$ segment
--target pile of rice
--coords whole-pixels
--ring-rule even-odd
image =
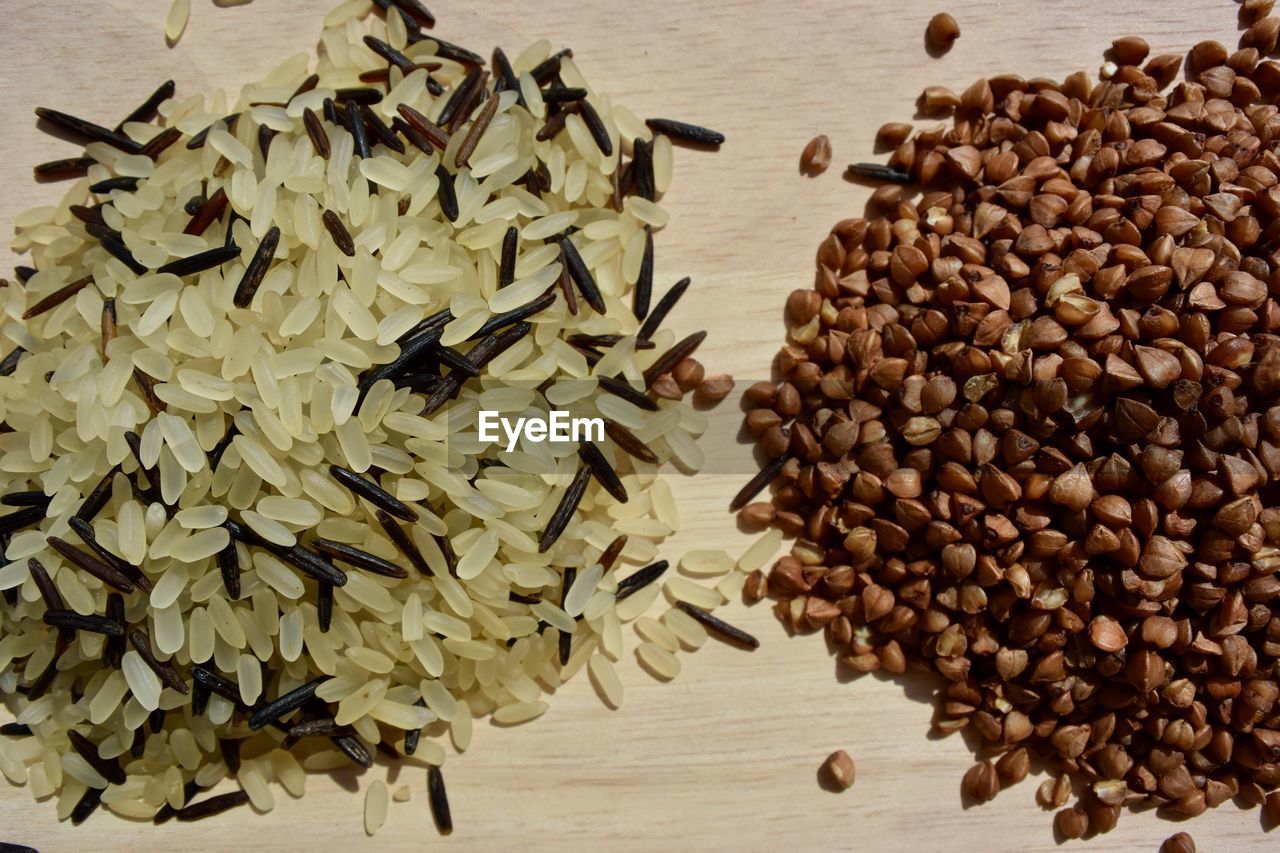
[[[6,358],[0,366],[0,489],[6,561],[0,572],[0,693],[16,718],[0,737],[0,773],[39,800],[55,797],[58,818],[82,820],[99,804],[127,818],[199,817],[188,804],[229,776],[258,811],[272,808],[275,782],[298,797],[307,775],[390,751],[415,754],[434,768],[445,762],[444,736],[464,751],[477,717],[511,725],[541,716],[554,689],[585,666],[609,705],[623,701],[615,663],[626,653],[623,624],[635,622],[640,663],[662,680],[679,673],[678,650],[698,647],[707,634],[687,613],[658,604],[660,596],[710,609],[732,599],[778,544],[768,537],[738,560],[706,552],[619,602],[619,580],[659,558],[659,545],[680,523],[661,464],[697,470],[706,415],[683,402],[661,399],[651,408],[600,389],[595,377],[620,376],[643,393],[646,370],[677,341],[666,328],[638,347],[631,289],[652,268],[646,241],[668,218],[652,199],[618,193],[620,171],[640,139],[658,195],[671,184],[672,144],[585,81],[570,57],[539,41],[510,61],[511,76],[470,73],[482,60],[423,33],[408,4],[351,0],[326,16],[319,60],[298,54],[240,93],[163,99],[159,123],[125,122],[120,132],[139,146],[88,143],[86,167],[59,204],[19,215],[14,251],[30,254],[32,267],[2,290]],[[523,444],[511,453],[477,438],[478,408],[515,416],[552,407],[612,421],[646,445],[657,461],[641,461],[606,440],[598,447],[630,497],[624,503],[591,480],[565,532],[544,551],[538,544],[581,465],[575,444]],[[372,157],[358,157],[359,140],[332,119],[366,96],[343,89],[379,89],[370,113],[390,125],[404,104],[436,122],[460,85],[480,85],[468,122],[455,128],[444,151],[393,150],[371,134]],[[601,145],[579,111],[568,114],[562,131],[538,140],[548,110],[532,71],[558,61],[557,86],[586,88],[609,145]],[[454,367],[435,363],[449,346],[455,363],[483,336],[508,332],[501,351],[444,406],[426,403]],[[566,304],[575,283],[560,264],[566,235],[591,273],[606,311]],[[309,547],[317,536],[407,568],[402,579],[331,561]],[[396,514],[331,476],[335,464],[384,489],[409,511]],[[192,274],[158,269],[225,244],[239,247],[238,256]],[[380,374],[423,329],[435,329],[440,348]],[[345,572],[345,584],[333,586],[331,624],[323,627],[316,573]],[[499,287],[504,239],[511,225],[520,231],[512,283]],[[550,294],[549,306],[494,331],[488,320]],[[368,794],[370,832],[386,817],[388,790],[381,783]],[[492,118],[469,157],[458,157],[469,127],[486,111]],[[330,149],[323,158],[303,122],[307,111],[318,117]],[[395,52],[386,84],[370,84],[389,64],[363,38],[371,34]],[[82,568],[87,557],[124,574],[126,589]],[[568,335],[618,336],[595,351],[566,343]],[[202,231],[192,226],[223,193],[226,209]],[[263,707],[288,694],[301,706],[277,718]],[[611,543],[621,553],[606,567],[600,558]],[[265,240],[260,268],[245,273]],[[241,282],[261,279],[246,301]],[[572,637],[561,664],[561,634]]]

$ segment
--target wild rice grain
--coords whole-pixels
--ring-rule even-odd
[[[675,120],[654,118],[645,120],[646,126],[655,133],[662,134],[675,141],[697,146],[719,146],[725,141],[725,137],[722,133],[703,127]]]
[[[434,821],[440,834],[449,835],[453,830],[453,824],[445,785],[441,771],[438,766],[433,765],[428,768],[428,797]]]

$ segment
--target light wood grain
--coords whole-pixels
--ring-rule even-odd
[[[842,683],[819,637],[787,638],[766,607],[733,605],[725,615],[762,638],[762,649],[749,655],[713,642],[684,661],[684,673],[672,684],[657,684],[628,659],[621,668],[628,695],[621,711],[607,711],[583,676],[559,692],[542,720],[513,730],[478,724],[473,748],[446,765],[457,831],[438,839],[426,811],[424,770],[411,764],[389,774],[414,789],[410,804],[393,803],[387,825],[373,841],[363,835],[353,777],[312,777],[306,799],[281,801],[269,817],[245,810],[200,825],[151,827],[99,814],[81,829],[55,823],[51,803],[33,805],[26,791],[0,785],[0,840],[54,850],[214,849],[373,849],[374,845],[485,850],[1051,850],[1051,816],[1033,805],[1034,777],[978,808],[961,808],[958,779],[973,760],[962,738],[928,738],[933,684],[917,679],[907,686],[873,676]],[[811,0],[790,4],[724,0],[620,2],[430,0],[443,36],[482,50],[498,42],[512,54],[537,37],[572,46],[588,79],[642,115],[662,114],[702,122],[726,131],[730,141],[717,156],[679,151],[676,184],[666,200],[673,222],[658,240],[658,282],[692,274],[696,284],[672,319],[681,328],[707,327],[704,363],[743,379],[764,378],[781,336],[780,305],[790,289],[811,283],[813,250],[833,221],[860,212],[867,192],[839,179],[842,163],[868,158],[875,129],[884,121],[911,117],[915,95],[928,83],[962,86],[977,76],[1008,71],[1058,77],[1082,67],[1096,72],[1102,51],[1115,35],[1142,34],[1157,51],[1182,51],[1206,36],[1235,45],[1237,5],[1229,0],[1180,0],[1176,3],[969,0],[948,5],[964,32],[946,57],[930,59],[921,44],[926,21],[940,6],[915,0]],[[0,231],[10,233],[15,212],[56,198],[58,188],[31,184],[30,164],[77,152],[35,132],[30,111],[39,103],[111,123],[169,76],[184,94],[255,80],[286,55],[313,47],[328,0],[263,0],[227,9],[196,0],[185,36],[174,50],[164,48],[162,30],[168,0],[50,0],[20,4],[0,31],[0,109],[7,122],[0,144]],[[721,546],[738,553],[749,542],[723,510],[751,469],[747,448],[729,439],[708,446],[710,475],[675,479],[687,528],[668,549]],[[1228,805],[1185,826],[1161,821],[1151,813],[1124,816],[1116,830],[1087,844],[1093,850],[1155,850],[1163,838],[1185,827],[1206,850],[1250,849],[1267,843],[1257,815]],[[858,762],[856,787],[838,796],[820,789],[814,777],[821,760],[840,747]],[[796,158],[817,131],[830,134],[836,157],[832,171],[816,181],[799,178]]]

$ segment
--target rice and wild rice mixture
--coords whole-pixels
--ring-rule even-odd
[[[6,560],[0,572],[0,693],[17,719],[0,729],[0,773],[78,823],[101,805],[127,818],[197,819],[243,803],[270,810],[277,787],[300,796],[307,773],[408,755],[430,767],[425,785],[441,832],[451,827],[442,774],[445,735],[464,751],[476,717],[514,725],[542,715],[548,694],[584,666],[608,705],[622,702],[623,624],[634,622],[641,665],[663,680],[679,673],[678,650],[700,646],[710,628],[751,646],[704,612],[729,600],[779,543],[767,537],[739,560],[700,551],[664,579],[658,544],[680,524],[662,463],[697,470],[706,416],[691,404],[646,393],[700,344],[660,325],[674,297],[650,307],[654,234],[668,219],[655,201],[672,182],[672,140],[714,147],[718,134],[662,119],[646,123],[587,85],[568,52],[540,41],[510,60],[496,49],[491,61],[423,32],[432,17],[413,0],[352,0],[326,16],[319,60],[298,54],[234,98],[176,95],[170,82],[114,129],[42,109],[44,120],[86,142],[84,157],[37,166],[38,178],[73,180],[61,203],[19,215],[14,249],[32,258],[2,290],[6,356],[0,364],[0,521]],[[523,444],[509,453],[476,437],[479,408],[514,416],[555,408],[608,421],[608,438],[595,444]],[[410,790],[375,782],[366,795],[366,828],[372,833]],[[646,616],[661,595],[679,606]]]

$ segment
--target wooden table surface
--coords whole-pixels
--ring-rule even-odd
[[[973,761],[962,737],[930,738],[932,683],[920,678],[907,685],[874,676],[840,680],[819,636],[787,638],[767,607],[732,604],[725,616],[761,637],[762,648],[750,655],[714,642],[682,659],[685,671],[672,684],[658,684],[625,658],[626,701],[618,712],[606,710],[582,675],[558,692],[543,719],[509,730],[478,724],[472,749],[445,766],[457,830],[440,839],[430,821],[421,766],[390,770],[390,779],[411,785],[412,801],[392,804],[388,823],[374,839],[365,837],[353,778],[312,777],[302,801],[278,791],[276,811],[265,817],[244,809],[207,823],[156,827],[100,814],[80,829],[55,822],[53,806],[0,782],[0,839],[49,851],[159,849],[257,850],[409,848],[552,850],[1055,850],[1050,815],[1034,805],[1035,775],[982,807],[962,808],[958,780]],[[946,57],[929,58],[921,36],[937,0],[805,0],[801,3],[724,0],[427,2],[438,16],[437,33],[486,53],[498,43],[512,56],[538,37],[571,47],[587,78],[640,115],[669,115],[715,126],[730,140],[717,155],[678,151],[676,180],[666,199],[673,222],[658,240],[657,281],[692,275],[696,284],[673,317],[678,328],[711,330],[703,361],[747,381],[764,377],[782,336],[781,305],[790,289],[811,284],[814,248],[835,220],[860,213],[867,191],[840,179],[843,163],[870,158],[873,133],[883,121],[909,119],[922,86],[944,82],[959,91],[976,77],[1004,72],[1059,77],[1082,68],[1095,74],[1111,38],[1134,33],[1148,38],[1155,52],[1183,51],[1204,37],[1235,45],[1237,4],[1228,0],[1185,0],[1160,4],[1131,0],[971,0],[946,4],[963,28],[960,40]],[[194,0],[190,23],[176,49],[165,48],[162,31],[169,0],[47,0],[6,16],[0,35],[0,233],[10,234],[16,212],[55,200],[60,187],[32,184],[31,164],[79,152],[34,130],[32,108],[46,104],[111,125],[167,77],[186,95],[255,80],[288,54],[313,50],[329,0],[260,0],[235,7]],[[666,553],[714,545],[738,552],[750,542],[724,511],[729,498],[752,471],[748,449],[732,440],[708,441],[709,474],[693,479],[673,475],[686,527]],[[1068,849],[1151,850],[1179,828],[1193,833],[1201,851],[1256,849],[1273,840],[1260,830],[1259,815],[1228,804],[1186,825],[1159,820],[1152,812],[1125,815],[1115,831]],[[841,747],[856,759],[857,784],[842,795],[820,789],[815,773],[824,756]],[[818,132],[830,134],[836,165],[818,180],[799,178],[796,161],[805,143]],[[389,774],[381,763],[357,784]]]

